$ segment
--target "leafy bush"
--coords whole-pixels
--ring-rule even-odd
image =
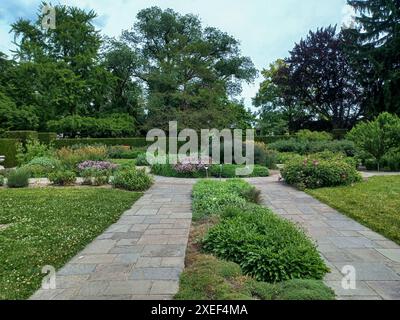
[[[45,157],[47,158],[52,157],[53,153],[53,150],[47,145],[42,143],[37,140],[29,140],[24,144],[20,143],[17,148],[17,153],[16,157],[18,161],[19,164],[26,164],[28,163],[35,158],[41,157]]]
[[[15,139],[0,139],[0,155],[1,155],[5,156],[5,160],[1,165],[6,166],[4,167],[9,168],[14,167],[18,165],[18,162],[16,156],[18,151],[17,150],[19,145],[19,141]]]
[[[39,141],[43,143],[48,145],[50,144],[57,139],[57,133],[51,132],[38,132],[38,137]]]
[[[281,153],[296,153],[302,155],[310,154],[325,151],[342,152],[349,156],[354,156],[356,152],[355,144],[351,141],[346,140],[324,141],[312,141],[293,139],[294,138],[287,140],[280,140],[270,145],[269,147]]]
[[[152,143],[147,142],[145,138],[138,137],[136,138],[81,138],[69,139],[63,138],[65,139],[59,139],[53,142],[54,148],[70,147],[76,145],[101,145],[112,146],[125,145],[129,146],[133,148],[144,148],[150,145]]]
[[[61,162],[58,160],[54,158],[46,157],[37,157],[33,159],[29,162],[29,163],[21,167],[23,168],[30,172],[30,177],[33,178],[39,178],[48,177],[48,174],[61,168]]]
[[[294,185],[300,189],[309,188],[318,188],[352,184],[361,180],[361,177],[355,168],[355,166],[339,158],[335,158],[326,160],[318,156],[314,158],[305,158],[302,160],[296,159],[287,163],[281,172],[283,177],[288,184]]]
[[[143,153],[143,151],[141,150],[132,150],[130,146],[111,146],[109,147],[108,148],[108,157],[112,159],[136,159],[139,155]]]
[[[101,138],[112,137],[121,137],[130,136],[135,134],[134,122],[134,118],[126,114],[115,114],[110,116],[102,118],[85,117],[77,115],[68,116],[60,120],[52,120],[47,123],[47,127],[54,132],[61,133],[69,137],[97,137]]]
[[[382,164],[383,157],[388,153],[395,150],[400,150],[400,118],[396,115],[392,115],[388,113],[382,113],[372,121],[363,122],[359,124],[348,133],[347,138],[353,141],[356,145],[361,153],[361,156],[365,159],[372,158],[376,160],[378,169],[379,171]]]
[[[242,180],[233,179],[228,181],[222,182],[207,180],[200,181],[194,186],[192,195],[193,197],[193,220],[199,220],[207,216],[214,215],[221,215],[225,209],[229,207],[234,207],[241,208],[245,206],[248,201],[254,199],[258,200],[258,196],[254,197],[252,193],[256,192],[254,187]]]
[[[115,164],[107,161],[96,161],[88,160],[83,162],[78,165],[78,170],[81,171],[87,170],[102,171],[112,171],[118,168],[118,165]]]
[[[290,222],[278,217],[268,209],[255,205],[246,205],[241,210],[237,210],[234,216],[225,217],[222,221],[211,229],[202,242],[203,249],[207,252],[226,260],[238,263],[245,274],[252,276],[259,281],[276,282],[294,279],[322,279],[328,270],[314,245],[303,232],[299,230]]]
[[[3,175],[0,175],[0,186],[3,186],[5,181],[5,179]]]
[[[325,132],[312,131],[305,129],[307,130],[302,130],[298,131],[295,135],[298,140],[310,142],[323,141],[329,141],[333,140],[333,136],[329,133]]]
[[[117,171],[113,178],[112,183],[115,188],[119,188],[131,191],[144,191],[151,187],[153,183],[153,178],[149,175],[148,175],[144,169],[131,169],[129,170],[121,170]]]
[[[76,182],[76,176],[75,172],[71,171],[63,171],[59,171],[53,172],[49,174],[49,180],[55,185],[61,186],[72,185]]]
[[[13,188],[18,188],[27,187],[29,184],[30,172],[23,168],[22,168],[11,171],[8,176],[7,183],[8,187]]]
[[[136,161],[135,161],[137,166],[149,166],[149,164],[147,160],[147,156],[146,153],[141,153],[137,156]]]
[[[104,146],[75,146],[71,147],[65,147],[60,149],[55,152],[56,157],[68,168],[72,170],[75,170],[78,164],[84,161],[90,160],[93,161],[104,161],[107,157],[107,148]]]
[[[381,160],[380,168],[379,169],[382,169],[386,171],[400,171],[400,152],[398,151],[392,150],[394,151],[390,151],[383,156]],[[377,160],[375,159],[366,159],[363,161],[368,171],[369,170],[378,170],[378,164]]]
[[[106,170],[85,169],[81,172],[81,176],[83,179],[83,184],[86,185],[92,185],[99,186],[108,184],[110,179],[110,171]]]
[[[239,168],[244,168],[244,166],[225,164],[221,166],[217,165],[214,165],[210,167],[210,176],[216,177],[227,178],[234,178],[238,177],[236,174],[236,170]],[[269,172],[268,168],[263,166],[255,165],[252,172],[248,177],[265,177],[269,176]]]
[[[302,159],[305,157],[301,155],[296,153],[290,152],[278,152],[277,162],[280,164],[284,164],[293,160],[298,159]]]
[[[17,139],[21,141],[21,142],[25,142],[38,139],[38,132],[34,131],[30,131],[26,130],[24,131],[20,130],[22,131],[8,131],[3,134],[3,137],[13,139]]]

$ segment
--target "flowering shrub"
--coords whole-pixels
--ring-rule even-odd
[[[87,160],[98,161],[102,161],[106,159],[108,154],[107,153],[107,146],[77,146],[75,147],[64,147],[56,151],[56,156],[64,165],[70,169],[75,169],[77,164]]]
[[[337,186],[342,185],[348,185],[360,181],[361,177],[354,166],[343,159],[337,158],[328,159],[316,158],[304,158],[302,159],[295,159],[287,163],[281,172],[283,177],[288,184],[294,185],[300,189],[308,188],[312,189],[316,188]]]
[[[89,160],[83,162],[78,165],[78,170],[80,171],[89,170],[106,171],[110,171],[115,170],[118,166],[119,165],[110,162],[104,161],[95,161]]]
[[[174,165],[174,170],[179,173],[192,173],[200,171],[205,170],[206,166],[207,166],[211,165],[212,161],[209,157],[189,157],[182,159],[178,164]]]

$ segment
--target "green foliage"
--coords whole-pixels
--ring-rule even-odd
[[[279,218],[268,209],[253,205],[248,205],[242,210],[238,210],[235,216],[224,219],[209,231],[202,243],[204,250],[221,258],[238,263],[245,274],[250,275],[259,281],[278,282],[293,279],[321,279],[328,270],[315,247],[305,234],[297,229],[291,222]]]
[[[76,176],[75,172],[71,171],[63,170],[58,170],[60,171],[51,172],[48,176],[49,180],[55,185],[62,186],[72,185],[75,184],[76,180]]]
[[[314,142],[318,142],[322,141],[324,142],[333,140],[333,136],[329,133],[325,132],[312,131],[305,129],[307,130],[302,130],[298,131],[295,135],[297,139],[301,141]]]
[[[257,192],[254,187],[242,180],[231,180],[224,182],[220,182],[209,180],[204,180],[199,182],[194,186],[192,195],[193,199],[193,220],[199,220],[211,215],[221,215],[226,209],[231,207],[240,208],[244,207],[248,201],[258,201],[258,197]]]
[[[308,188],[317,188],[333,186],[346,185],[361,181],[361,176],[357,171],[354,163],[350,163],[340,158],[325,159],[322,157],[315,156],[317,157],[310,156],[310,158],[296,159],[286,163],[282,171],[281,169],[282,176],[287,183],[295,186],[301,189]]]
[[[135,161],[137,166],[148,166],[149,164],[147,160],[147,156],[145,152],[144,154],[143,152],[141,153],[137,156],[136,161]]]
[[[180,278],[180,282],[179,291],[174,298],[177,300],[206,300],[210,301],[221,300],[323,300],[334,300],[335,295],[333,291],[324,285],[322,281],[314,280],[291,280],[284,282],[274,284],[263,282],[259,282],[247,277],[243,276],[240,266],[235,263],[221,260],[209,255],[204,255],[198,254],[194,259],[191,265],[185,269]]]
[[[7,180],[7,184],[9,188],[18,188],[27,187],[29,184],[30,172],[24,168],[20,168],[12,171],[8,174]]]
[[[24,143],[30,140],[37,140],[38,138],[38,133],[35,131],[30,131],[24,130],[26,131],[20,130],[22,131],[8,131],[3,134],[3,137],[6,138],[15,139],[19,140]]]
[[[0,128],[10,130],[25,130],[36,129],[39,124],[39,119],[35,112],[34,108],[30,107],[17,107],[15,103],[8,97],[0,91]],[[15,138],[12,136],[4,136],[7,138]]]
[[[51,132],[38,132],[38,137],[39,141],[45,144],[50,144],[55,140],[57,139],[57,133]]]
[[[307,130],[299,133],[299,135],[294,138],[279,140],[269,145],[269,148],[278,151],[282,153],[295,153],[303,155],[326,151],[338,152],[342,152],[349,156],[354,156],[356,153],[356,148],[354,142],[346,140],[332,140],[330,133],[320,132],[312,132]]]
[[[396,115],[392,115],[388,113],[382,113],[375,119],[371,121],[362,122],[355,127],[348,133],[347,138],[353,141],[365,157],[373,157],[377,162],[379,171],[381,166],[382,158],[389,152],[395,150],[400,150],[400,118]]]
[[[0,187],[4,185],[5,179],[3,175],[0,175]]]
[[[41,178],[48,177],[48,176],[51,172],[59,170],[61,167],[61,162],[58,160],[54,158],[44,157],[37,157],[32,159],[29,163],[21,167],[29,171],[31,179],[32,178]]]
[[[55,156],[60,160],[62,164],[70,170],[77,170],[77,165],[82,162],[87,160],[98,161],[104,161],[107,157],[107,147],[100,145],[92,145],[94,146],[86,145],[77,145],[70,147],[64,147],[60,149],[55,151]]]
[[[149,175],[148,175],[144,169],[135,169],[123,169],[116,172],[112,181],[112,183],[115,188],[119,188],[131,191],[144,191],[151,187],[153,183],[153,178]]]
[[[17,166],[18,164],[16,156],[17,156],[17,151],[19,143],[19,140],[13,139],[0,139],[0,155],[4,155],[5,156],[5,160],[6,161],[1,164],[2,165],[8,168]]]
[[[121,146],[116,145],[118,146],[112,146],[108,147],[108,157],[112,159],[135,159],[142,155],[144,151],[140,149],[133,150],[130,146],[125,146],[119,145]]]
[[[52,120],[47,123],[48,128],[58,133],[63,133],[65,136],[74,138],[78,136],[83,137],[98,137],[102,138],[113,137],[122,137],[131,136],[135,134],[134,123],[134,119],[128,115],[120,114],[115,114],[111,116],[102,118],[84,117],[78,115],[72,116],[68,116],[60,120]]]
[[[53,143],[56,148],[69,147],[76,145],[99,145],[114,146],[123,145],[129,146],[133,148],[141,148],[149,146],[151,143],[147,142],[145,138],[85,138],[83,139],[63,139],[57,140]]]
[[[51,148],[47,145],[42,143],[37,140],[29,140],[24,144],[19,144],[17,148],[17,153],[16,157],[20,165],[26,164],[33,160],[34,158],[41,157],[46,157],[44,158],[52,157],[53,152]]]
[[[42,270],[43,265],[52,265],[58,270],[83,249],[112,224],[116,222],[124,211],[131,207],[141,194],[118,190],[87,188],[33,188],[29,189],[0,189],[1,204],[0,209],[0,224],[9,224],[8,228],[1,231],[0,244],[0,275],[0,300],[28,299],[41,285],[43,277]]]
[[[85,185],[89,185],[100,186],[108,184],[110,179],[110,172],[106,170],[102,170],[86,169],[87,170],[83,170],[80,174],[83,179],[84,179],[83,184]]]

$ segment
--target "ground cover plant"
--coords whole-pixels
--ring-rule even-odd
[[[140,197],[140,193],[129,192],[117,190],[86,188],[44,188],[42,189],[0,189],[0,196],[2,204],[0,208],[0,224],[9,226],[0,231],[0,299],[26,299],[40,286],[43,276],[41,272],[42,266],[51,265],[58,269],[119,218],[122,213],[129,208]]]
[[[346,186],[331,188],[325,188],[314,190],[307,190],[308,193],[344,214],[388,238],[400,244],[400,176],[387,176],[383,177],[374,177],[370,178],[366,181],[358,183],[352,186]]]
[[[123,168],[125,169],[118,170],[115,174],[112,180],[112,184],[115,188],[119,188],[131,191],[144,191],[151,187],[154,181],[152,177],[146,173],[145,169],[127,168]]]
[[[253,195],[256,190],[243,180],[230,180],[223,182],[204,180],[194,186],[193,197],[194,220],[190,235],[185,269],[180,279],[180,289],[174,299],[203,300],[257,299],[268,300],[327,300],[334,299],[334,293],[320,281],[327,269],[311,241],[291,223],[283,220],[268,210],[255,204],[256,200],[251,203],[247,199],[258,199],[258,197],[246,197],[250,190]],[[238,197],[222,201],[227,193]],[[270,256],[263,260],[263,254]]]

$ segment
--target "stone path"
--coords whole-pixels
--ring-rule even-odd
[[[263,204],[269,207],[282,216],[298,224],[318,243],[318,249],[332,271],[326,276],[325,283],[336,291],[338,299],[365,299],[370,300],[383,299],[400,300],[400,246],[347,217],[303,192],[297,190],[277,181],[277,176],[272,177],[246,179],[262,191]],[[344,290],[341,284],[343,277],[341,273],[342,267],[352,265],[356,271],[356,290]]]
[[[119,221],[111,226],[101,235],[61,269],[56,273],[56,289],[50,290],[39,290],[30,298],[42,300],[53,299],[57,300],[64,299],[148,299],[171,299],[178,290],[179,276],[183,269],[186,249],[191,222],[191,191],[195,180],[170,179],[156,177],[156,183],[134,204],[132,208],[123,214]]]

